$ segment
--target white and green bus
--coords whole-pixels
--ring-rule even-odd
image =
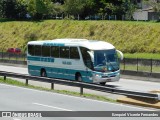
[[[123,56],[123,54],[119,51],[115,49],[115,48],[112,44],[102,41],[95,40],[79,39],[57,39],[53,40],[33,41],[28,42],[27,62],[28,66],[28,71],[30,75],[37,76],[56,78],[81,81],[85,82],[105,84],[107,82],[119,81],[120,77],[120,64],[119,59],[117,53],[119,52],[122,60]]]

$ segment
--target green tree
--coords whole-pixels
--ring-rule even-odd
[[[133,20],[133,14],[137,8],[137,6],[130,0],[126,0],[123,4],[123,6],[125,10],[125,19],[128,20]]]
[[[147,4],[148,4],[152,7],[155,12],[160,12],[160,0],[145,0]]]
[[[64,4],[64,0],[52,0],[52,2],[57,3]]]
[[[54,10],[54,6],[52,1],[50,0],[28,0],[27,2],[26,0],[24,4],[26,4],[28,13],[33,17],[31,18],[38,19],[42,19],[46,16],[50,15],[54,12],[53,8]]]
[[[59,14],[63,14],[64,13],[64,9],[62,3],[61,2],[57,2],[53,4],[52,3],[52,7],[50,7],[51,14],[53,15],[57,14],[55,15]]]
[[[82,11],[81,18],[83,19],[88,16],[97,14],[98,10],[98,5],[96,4],[97,0],[86,0],[86,1],[83,12]]]
[[[64,3],[64,12],[67,14],[75,16],[78,16],[78,20],[80,17],[80,19],[84,19],[84,17],[91,13],[91,11],[93,7],[94,3],[94,0],[65,0]]]
[[[102,15],[116,15],[118,19],[121,19],[121,16],[126,13],[125,12],[123,5],[125,2],[124,0],[100,0],[98,4],[99,4],[99,8],[98,12]]]
[[[160,0],[146,0],[143,2],[151,6],[155,12],[157,12],[159,16],[159,21],[160,19]]]
[[[69,15],[74,15],[74,16],[78,15],[78,17],[80,13],[81,14],[83,10],[83,5],[85,4],[81,1],[86,1],[84,0],[65,0],[64,5],[64,12]]]
[[[28,12],[33,18],[38,19],[42,19],[44,13],[45,15],[47,12],[46,6],[45,5],[43,1],[41,0],[28,0],[27,5],[27,10]]]
[[[19,13],[19,18],[22,19],[26,19],[27,10],[26,5],[25,3],[24,5],[25,0],[16,0],[16,4],[18,9],[17,8],[18,15]]]
[[[2,1],[0,1],[0,18],[4,17],[2,15]]]
[[[1,15],[5,18],[17,18],[18,16],[17,8],[16,4],[16,0],[1,0],[1,4],[0,2],[1,6]]]
[[[160,12],[160,0],[146,0],[143,2],[151,6],[155,12]]]
[[[25,17],[26,12],[25,7],[26,6],[22,6],[24,5],[20,3],[19,0],[1,0],[0,3],[0,17],[4,18],[19,19],[24,19]]]

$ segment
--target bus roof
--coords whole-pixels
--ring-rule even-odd
[[[79,39],[74,39],[67,38],[63,39],[58,39],[50,40],[36,41],[32,41],[28,42],[28,45],[34,44],[35,45],[40,45],[55,46],[78,46],[85,47],[91,50],[101,50],[114,49],[115,47],[111,44],[107,42],[95,40]]]

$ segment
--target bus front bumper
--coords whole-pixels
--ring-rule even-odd
[[[93,77],[93,83],[97,83],[110,82],[114,82],[119,81],[120,77],[120,73],[117,73],[117,74],[110,76],[106,75],[102,75],[94,74]]]

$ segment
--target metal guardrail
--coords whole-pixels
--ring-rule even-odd
[[[160,73],[160,59],[150,59],[134,58],[124,58],[121,62],[121,70],[127,70],[141,72],[146,72],[151,74],[154,73]]]
[[[137,73],[140,72],[146,72],[150,74],[154,73],[159,74],[160,77],[160,60],[158,59],[149,59],[133,58],[125,58],[121,61],[121,70],[126,71],[136,71]],[[13,53],[4,52],[0,52],[0,62],[6,63],[17,64],[21,64],[26,65],[27,63],[27,58],[26,53],[17,54]]]
[[[26,81],[26,85],[28,85],[28,81],[30,80],[44,82],[51,83],[51,89],[54,89],[54,84],[58,84],[71,86],[80,87],[80,94],[83,94],[83,90],[84,88],[98,91],[111,93],[116,94],[124,95],[127,96],[136,97],[147,98],[156,100],[160,100],[160,94],[149,93],[137,91],[133,91],[121,89],[105,86],[103,86],[96,84],[87,83],[75,81],[67,80],[58,79],[50,78],[40,77],[27,75],[25,74],[19,74],[10,72],[0,71],[0,76],[4,76],[4,80],[6,80],[6,77],[10,77],[17,78],[25,79]]]
[[[1,59],[0,58],[0,63],[15,64],[23,65],[27,65],[27,61],[14,60]]]
[[[137,71],[136,69],[134,70],[130,70],[124,69],[122,66],[121,73],[121,74],[126,75],[137,76],[151,78],[160,78],[160,72],[158,73],[154,72],[142,71]],[[0,63],[3,63],[17,65],[15,64],[22,65],[27,65],[27,61],[19,60],[12,60],[4,59],[0,59]],[[125,66],[129,63],[125,63],[125,64],[124,67]],[[156,80],[156,82],[160,82],[159,80]],[[135,65],[133,64],[135,67],[136,65],[135,63]],[[123,66],[123,64],[121,65]],[[159,68],[160,70],[160,67]]]

